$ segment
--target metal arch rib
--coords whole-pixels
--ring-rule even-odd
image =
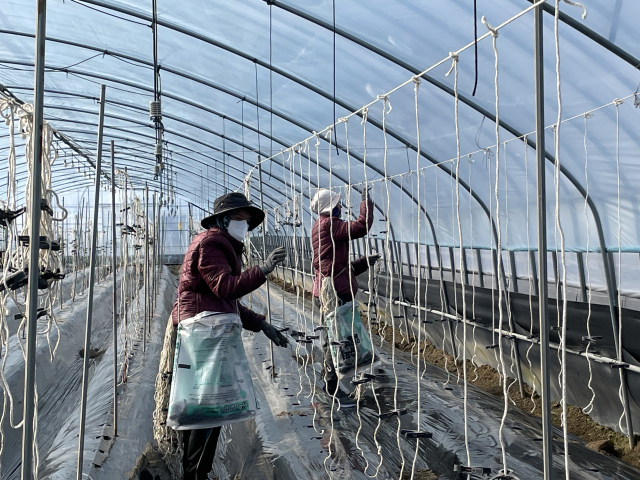
[[[256,133],[274,141],[286,147],[288,144],[282,140],[264,132],[259,131],[253,127],[242,123],[230,117],[222,115],[205,107],[183,99],[181,97],[163,93],[164,96],[172,98],[180,102],[190,104],[195,107],[214,114],[222,116]],[[205,127],[165,114],[165,118],[170,118],[192,126],[199,129],[228,140],[251,151],[256,152],[254,148],[240,142],[230,137],[221,134]],[[437,238],[434,225],[429,215],[424,207],[420,205],[410,192],[400,183],[392,178],[392,183],[411,198],[414,203],[422,210],[430,225],[434,241],[434,245],[438,246]],[[331,174],[344,183],[348,184],[348,180],[334,172],[330,172],[326,166],[320,164],[320,167],[326,172]],[[144,89],[146,88],[129,82],[118,82],[136,88]],[[253,166],[253,164],[249,163],[234,155],[224,152],[227,155],[243,162],[248,165]],[[366,165],[375,172],[384,176],[384,172],[371,165]],[[190,140],[218,150],[218,148],[191,138],[187,138]],[[297,126],[311,132],[311,129],[303,124],[295,122]],[[286,121],[293,122],[287,115],[276,113]],[[184,135],[170,130],[164,130],[168,133],[180,136],[186,138]],[[351,153],[349,154],[364,164],[363,159],[356,154]],[[376,207],[384,217],[384,210],[376,204]],[[100,76],[102,80],[118,81]],[[271,159],[277,164],[281,166],[283,165],[275,159]],[[337,145],[341,150],[346,152],[345,148]],[[131,105],[126,106],[137,109],[142,107],[135,107]],[[309,158],[308,154],[304,154],[305,158]],[[304,180],[311,181],[309,177]],[[247,102],[254,103],[247,99],[246,99]],[[90,110],[85,113],[93,113]],[[311,182],[317,187],[317,183]],[[264,156],[262,152],[257,152]],[[333,141],[329,142],[334,145]]]
[[[620,58],[635,68],[640,70],[640,60],[629,52],[623,49],[617,45],[575,19],[569,15],[561,11],[559,14],[559,20],[566,24]],[[549,3],[543,3],[542,6],[543,10],[550,15],[555,16],[555,7]],[[530,3],[535,3],[535,0],[526,0]]]
[[[152,146],[153,145],[137,140],[133,140],[130,138],[118,136],[112,134],[108,134],[109,138],[132,141],[139,144]],[[83,130],[78,130],[60,129],[61,131],[66,132],[84,135],[93,135],[95,132]],[[125,133],[136,135],[152,139],[153,137],[149,135],[144,135],[139,132],[135,132],[117,127],[116,129]],[[209,178],[200,176],[196,173],[191,173],[191,176],[205,179],[209,182]],[[287,183],[275,175],[271,175],[286,186]],[[267,196],[275,203],[277,204],[278,200],[268,194],[264,194]],[[105,129],[112,129],[115,127],[105,125]],[[181,170],[187,171],[186,168],[180,167],[175,167]],[[233,176],[231,177],[237,180],[243,180],[238,177]],[[189,166],[185,163],[179,162],[184,165]],[[177,144],[183,148],[187,147]]]
[[[332,101],[349,111],[355,111],[355,108],[340,100],[336,99],[331,95],[320,88],[298,78],[293,75],[250,56],[243,52],[186,28],[163,20],[158,20],[158,24],[210,44],[258,64],[277,73],[290,80],[303,86]],[[588,201],[598,228],[601,248],[605,251],[604,236],[599,234],[602,229],[597,211],[592,201],[586,197],[586,193],[573,176],[561,165],[561,171],[578,189]],[[117,11],[151,22],[151,17],[127,8],[116,6],[100,0],[82,0],[83,2],[92,4]],[[491,217],[488,207],[463,179],[457,179],[461,185],[478,203],[490,219]],[[459,99],[495,122],[495,116],[491,114],[464,96],[457,95]],[[408,147],[417,152],[416,146],[394,131],[386,128],[388,134]],[[455,174],[449,169],[438,162],[426,152],[421,149],[420,154],[454,178]],[[509,125],[500,120],[499,125],[516,137],[522,137],[521,133]],[[452,94],[452,90],[439,82],[434,84],[429,76],[424,78],[439,88],[447,89],[447,93]],[[382,124],[368,117],[368,122],[382,130]],[[572,19],[565,14],[563,21],[576,28],[574,24],[569,23]],[[589,30],[591,38],[596,38],[597,34],[584,27],[584,33]],[[636,67],[639,62],[632,58],[626,60]],[[545,151],[546,158],[555,163],[554,157]],[[530,147],[535,148],[535,143],[527,138],[527,143]],[[492,231],[495,239],[497,239],[495,226],[492,221]],[[550,6],[545,4],[545,10],[555,12],[555,9],[549,10]],[[306,15],[306,19],[311,21],[312,16]],[[415,72],[415,66],[408,70]],[[609,43],[608,48],[612,48],[613,44]],[[276,6],[281,6],[279,2],[275,2]],[[314,22],[321,26],[326,26],[321,23]],[[163,67],[167,72],[172,70]],[[605,269],[609,262],[605,261]],[[355,36],[349,40],[355,40]]]
[[[348,111],[355,112],[357,108],[333,96],[319,87],[299,78],[292,74],[249,55],[244,52],[189,29],[168,21],[158,19],[157,24],[194,38],[222,49],[247,60],[251,61],[284,77],[335,103]],[[84,2],[120,12],[147,21],[152,22],[151,16],[126,8],[117,6],[98,0],[80,0]],[[387,134],[412,150],[417,152],[416,146],[394,130],[386,128]],[[488,208],[480,198],[463,180],[459,179],[459,182],[480,205],[487,214],[491,218]],[[425,151],[421,149],[419,153],[439,168],[455,178],[453,173]],[[382,124],[368,116],[367,121],[382,131]],[[176,71],[163,65],[162,69],[171,73]],[[492,229],[495,238],[498,238],[493,224]]]
[[[616,292],[614,286],[615,282],[612,277],[613,268],[606,253],[607,249],[600,217],[595,204],[582,185],[564,166],[560,164],[560,171],[587,201],[596,225],[600,247],[603,253],[603,261],[608,292]],[[570,26],[613,53],[637,69],[640,68],[640,60],[574,19],[561,11],[559,15],[560,20]],[[406,62],[342,29],[335,27],[335,33],[377,54],[416,75],[422,73],[419,69]],[[334,31],[334,26],[320,19],[277,0],[273,0],[273,5],[291,13],[328,30]],[[458,99],[462,102],[496,123],[496,116],[466,96],[458,93]],[[503,120],[499,120],[498,125],[517,138],[522,137],[530,148],[536,150],[536,142],[527,137]],[[456,95],[452,88],[426,74],[420,76],[426,81],[452,96]],[[555,7],[545,2],[542,7],[548,14],[555,15]],[[556,163],[553,155],[545,151],[545,156],[552,164]],[[488,213],[485,204],[476,198],[484,210]],[[475,197],[467,185],[463,186]],[[462,179],[458,179],[461,185],[465,183]],[[535,0],[526,0],[533,4]],[[453,172],[446,172],[455,177]],[[495,237],[495,227],[493,226]]]
[[[165,71],[215,89],[244,101],[275,115],[294,125],[311,133],[313,129],[292,118],[265,105],[241,95],[225,87],[179,70],[164,66],[159,66]],[[137,57],[65,40],[48,37],[46,40],[54,42],[105,53],[150,66],[151,62]],[[152,89],[121,80],[116,80],[90,72],[79,71],[65,68],[48,67],[54,70],[111,81],[146,91],[152,92]],[[301,80],[290,74],[285,74],[277,69],[273,69],[278,73],[328,99],[333,101],[333,96],[319,88]],[[163,91],[163,96],[203,109],[239,124],[241,123],[222,113],[207,109],[202,106]],[[413,144],[387,128],[387,133],[411,149],[417,151]],[[428,220],[435,245],[439,244],[433,223],[424,207],[419,205]],[[442,167],[437,160],[421,150],[420,154],[429,160],[433,164],[442,168],[451,176],[451,171]],[[232,53],[257,62],[265,68],[270,68],[267,64],[258,61],[232,48]],[[480,203],[484,210],[489,211],[478,196],[473,194],[470,188],[466,187],[466,183],[461,181],[461,185]],[[116,10],[151,21],[150,17],[123,9],[122,11],[117,6]],[[411,198],[414,203],[418,204],[412,194],[398,183],[393,181],[396,186],[400,187],[403,192]],[[0,33],[10,34],[30,37],[32,34],[0,30]],[[335,101],[345,109],[353,111],[356,108],[338,100]],[[382,124],[368,117],[368,122],[382,130]],[[23,65],[31,65],[27,62],[19,62],[2,59],[1,63],[13,63]],[[180,33],[190,35],[190,30],[175,26]],[[211,40],[215,46],[226,49],[222,43]],[[371,169],[384,176],[383,172],[368,164]],[[207,41],[206,38],[192,32],[199,40]],[[339,146],[330,139],[330,143],[344,151],[345,149]],[[352,153],[353,157],[363,163],[363,159]],[[99,2],[94,4],[107,8],[112,8]],[[171,29],[173,24],[162,25]],[[246,128],[253,130],[251,126],[244,124]],[[284,142],[280,143],[284,146],[289,146]],[[163,24],[159,19],[158,24]]]

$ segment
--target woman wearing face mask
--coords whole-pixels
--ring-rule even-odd
[[[341,221],[342,209],[339,194],[328,189],[320,189],[313,198],[310,205],[311,210],[319,215],[312,228],[313,264],[315,273],[313,291],[316,303],[320,307],[321,278],[333,277],[334,285],[337,296],[337,304],[341,305],[353,301],[358,289],[357,276],[367,271],[369,267],[374,265],[380,256],[376,254],[350,261],[350,241],[364,237],[373,225],[373,203],[369,198],[367,189],[363,189],[358,219],[354,221]],[[343,406],[351,406],[355,403],[340,389],[329,347],[327,334],[322,342],[326,380],[325,392],[336,396]]]
[[[240,304],[240,298],[259,288],[266,280],[266,276],[285,259],[285,249],[281,247],[272,251],[264,263],[242,271],[241,258],[246,233],[261,224],[265,217],[264,212],[250,203],[242,193],[231,192],[214,200],[214,214],[203,219],[201,223],[205,230],[194,238],[185,255],[180,274],[177,298],[172,313],[174,325],[205,311],[229,313],[239,313],[243,328],[256,332],[262,331],[276,346],[287,347],[288,339],[266,321],[265,317]],[[184,480],[204,480],[211,470],[220,431],[220,427],[211,429],[183,431],[183,458]]]

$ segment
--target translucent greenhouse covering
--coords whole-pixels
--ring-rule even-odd
[[[207,209],[223,188],[241,189],[244,175],[256,162],[293,145],[366,104],[474,40],[473,8],[470,2],[336,2],[334,43],[332,2],[303,3],[275,2],[271,8],[264,2],[253,0],[228,2],[158,2],[158,56],[165,142],[177,194]],[[636,1],[585,1],[586,19],[581,8],[563,5],[559,34],[562,111],[559,152],[563,172],[559,174],[560,214],[568,250],[600,249],[591,210],[584,207],[584,192],[588,192],[601,221],[606,247],[638,252],[640,242],[635,213],[637,170],[632,166],[639,139],[635,128],[638,42],[634,42],[634,23],[640,8]],[[95,152],[98,83],[107,84],[105,143],[114,138],[119,165],[128,165],[138,182],[153,181],[153,126],[148,119],[148,102],[153,99],[153,57],[150,2],[50,1],[47,14],[45,118],[89,152]],[[416,169],[422,169],[420,204],[438,227],[420,238],[429,244],[460,245],[454,216],[456,138],[451,60],[425,73],[418,93],[421,158],[415,159],[416,131],[413,82],[390,95],[386,107],[386,174],[396,176],[388,188],[391,203],[403,206],[403,215],[392,220],[396,236],[417,240],[415,223]],[[512,250],[536,246],[533,53],[531,10],[502,28],[498,38],[500,145],[500,210],[503,246]],[[492,243],[487,212],[492,209],[496,158],[494,53],[490,37],[477,43],[478,84],[474,91],[475,59],[473,47],[459,53],[458,68],[460,163],[460,209],[463,245],[489,247]],[[381,128],[383,101],[369,106],[366,134],[366,170],[363,166],[363,126],[356,116],[348,122],[351,169],[347,172],[347,155],[331,149],[325,135],[307,153],[322,168],[309,170],[313,185],[343,187],[350,173],[351,184],[378,180],[377,200],[385,210],[386,188],[380,180],[385,171],[384,136]],[[24,1],[3,1],[1,52],[2,84],[22,100],[31,101],[34,14]],[[545,17],[546,125],[554,125],[558,111],[553,6]],[[264,187],[266,207],[285,204],[289,170],[280,166],[286,155],[262,164],[269,175]],[[476,10],[496,27],[531,6],[525,0],[479,1]],[[552,198],[554,178],[554,132],[547,128],[548,190]],[[77,189],[82,180],[58,166],[55,172],[68,190]],[[337,123],[333,137],[341,148],[346,147],[346,123]],[[555,249],[557,235],[549,228],[549,246]],[[554,219],[554,202],[549,202],[549,219]],[[478,21],[478,36],[488,32]]]
[[[374,207],[373,226],[364,240],[351,242],[351,256],[381,254],[376,287],[361,280],[360,291],[381,298],[392,322],[397,317],[408,339],[426,323],[442,321],[427,337],[458,361],[462,326],[473,315],[473,343],[464,334],[462,351],[481,344],[483,364],[505,372],[493,350],[511,347],[513,383],[541,385],[536,372],[542,360],[528,354],[539,340],[537,298],[543,283],[549,287],[555,325],[551,332],[553,374],[567,374],[566,349],[570,348],[580,385],[571,384],[574,404],[591,398],[593,374],[601,381],[590,405],[595,419],[634,441],[631,419],[640,420],[640,352],[633,338],[640,329],[640,132],[639,0],[456,0],[427,2],[416,0],[144,0],[39,0],[40,9],[46,5],[46,40],[44,44],[44,192],[51,214],[40,222],[52,245],[54,233],[62,244],[62,270],[73,257],[75,299],[78,270],[88,268],[90,225],[103,236],[97,239],[105,262],[108,249],[136,274],[130,296],[138,298],[136,316],[151,320],[149,291],[138,292],[139,283],[149,279],[149,248],[164,292],[174,295],[173,276],[161,263],[179,264],[202,219],[212,213],[215,199],[230,191],[241,192],[268,214],[246,243],[246,261],[252,262],[280,244],[288,249],[287,269],[278,280],[307,290],[312,273],[311,229],[316,217],[309,202],[321,187],[340,193],[344,220],[357,218],[363,192],[368,191]],[[0,9],[0,112],[6,123],[0,129],[0,214],[27,207],[14,225],[2,239],[2,253],[15,255],[28,275],[25,233],[30,225],[31,160],[36,110],[36,1],[2,0]],[[51,478],[66,477],[73,468],[76,419],[57,418],[64,435],[46,437],[50,455],[68,458],[65,468],[51,467]],[[546,201],[546,247],[539,245],[539,203]],[[111,213],[109,192],[95,205],[94,184],[115,192]],[[567,399],[566,382],[553,383],[553,399]],[[152,353],[160,355],[162,328],[155,325]],[[93,413],[107,409],[111,393],[92,385],[104,401]],[[76,225],[51,224],[62,209]],[[280,314],[283,320],[293,301],[283,293]],[[114,369],[126,347],[113,345]],[[20,359],[13,349],[12,374],[17,380]],[[18,434],[8,447],[18,463]],[[547,264],[547,279],[538,284],[541,262]],[[172,302],[161,298],[161,313],[168,315]],[[464,391],[466,457],[470,459]],[[536,30],[534,15],[541,8],[542,30]],[[535,39],[541,40],[543,61],[535,54]],[[544,133],[538,134],[536,120],[543,114]],[[151,372],[157,366],[142,362],[139,371]],[[270,402],[268,381],[259,394]],[[124,333],[140,340],[135,325]],[[80,323],[83,310],[67,316]],[[18,478],[15,467],[1,478]],[[590,359],[597,358],[599,371],[593,373]],[[486,330],[476,342],[476,325]],[[450,449],[465,450],[453,440]],[[546,184],[537,184],[543,170]],[[100,376],[111,374],[103,364]]]

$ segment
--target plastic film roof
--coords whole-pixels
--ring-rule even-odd
[[[245,174],[259,161],[291,146],[365,105],[474,40],[473,1],[428,2],[403,0],[335,1],[335,57],[332,2],[259,1],[158,0],[158,58],[167,160],[179,196],[208,210],[225,187],[242,190]],[[413,82],[369,107],[366,125],[358,115],[338,124],[330,137],[351,154],[333,149],[324,134],[302,146],[302,154],[287,152],[262,163],[265,208],[272,209],[298,198],[302,202],[301,221],[309,226],[308,199],[317,186],[339,188],[355,206],[360,194],[344,185],[373,181],[373,198],[379,210],[389,216],[397,240],[460,245],[456,213],[459,208],[464,246],[495,246],[491,223],[496,224],[496,163],[499,159],[498,197],[502,245],[510,249],[535,248],[537,232],[534,109],[533,13],[529,11],[500,30],[497,40],[500,144],[496,149],[495,59],[491,36],[478,43],[478,83],[474,97],[475,49],[465,49],[458,58],[460,177],[459,205],[455,179],[457,143],[451,59],[426,73],[417,91],[421,155],[417,155],[416,105]],[[568,250],[599,249],[597,226],[583,193],[587,192],[599,217],[607,249],[640,250],[638,153],[640,145],[635,92],[640,81],[637,67],[640,49],[634,20],[640,17],[640,4],[633,0],[583,0],[588,16],[582,20],[582,9],[562,3],[559,31],[562,119],[559,138],[560,162],[564,170],[558,177],[559,212]],[[91,153],[96,151],[99,84],[106,83],[105,155],[112,138],[116,145],[116,166],[126,166],[138,186],[148,181],[155,190],[161,187],[154,175],[154,128],[147,113],[153,93],[152,1],[48,0],[47,17],[45,119]],[[4,0],[0,20],[0,83],[23,101],[32,102],[35,8],[33,1]],[[546,2],[544,16],[545,124],[555,124],[558,110],[553,2]],[[479,36],[487,32],[480,16],[496,27],[532,5],[528,0],[477,0]],[[546,129],[549,248],[556,248],[554,179],[555,129]],[[54,187],[63,193],[89,185],[88,179],[61,164],[54,166]],[[0,155],[6,155],[9,133],[0,131]],[[252,200],[259,198],[256,174],[251,179]],[[284,213],[284,206],[270,215],[272,226]],[[17,176],[24,181],[27,165],[20,163]],[[384,230],[384,222],[376,222],[376,231]]]

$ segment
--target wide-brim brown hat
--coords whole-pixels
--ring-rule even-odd
[[[265,213],[259,208],[253,205],[242,193],[236,192],[231,192],[217,198],[214,202],[214,213],[200,221],[203,228],[208,229],[216,224],[216,218],[220,215],[238,209],[243,209],[248,211],[251,215],[249,222],[249,230],[253,230],[264,221]]]

